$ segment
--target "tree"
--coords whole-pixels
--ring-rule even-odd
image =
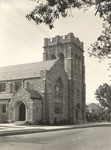
[[[55,20],[60,18],[60,16],[64,17],[64,18],[68,16],[71,10],[76,8],[80,9],[85,8],[83,9],[87,9],[92,6],[95,6],[96,9],[95,14],[95,16],[98,12],[101,18],[102,17],[104,19],[103,28],[104,29],[102,33],[102,35],[100,35],[95,43],[91,45],[91,48],[89,49],[89,53],[91,57],[92,55],[99,58],[100,59],[107,58],[105,57],[110,58],[111,56],[111,0],[45,0],[41,4],[39,0],[31,0],[37,3],[37,5],[26,17],[30,20],[34,20],[36,24],[40,24],[43,23],[49,26],[49,27],[51,30],[54,26],[54,22]]]
[[[104,83],[104,84],[99,86],[99,87],[96,91],[95,93],[96,97],[96,98],[99,102],[101,107],[105,108],[106,109],[110,112],[111,112],[111,86],[106,83]]]
[[[97,40],[94,44],[91,44],[91,46],[89,50],[89,53],[91,57],[92,55],[99,58],[99,59],[103,59],[104,60],[105,58],[109,58],[110,60],[111,56],[111,22],[109,23],[107,19],[104,19],[103,28],[102,35],[99,36]]]

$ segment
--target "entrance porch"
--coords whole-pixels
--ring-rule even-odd
[[[15,107],[15,121],[25,121],[26,119],[26,108],[25,104],[21,101],[20,102],[19,101]]]

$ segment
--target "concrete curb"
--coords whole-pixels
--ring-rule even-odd
[[[111,125],[111,124],[95,124],[91,123],[93,124],[84,125],[80,125],[76,126],[77,125],[70,127],[63,128],[49,129],[28,129],[16,130],[6,131],[2,131],[0,132],[0,136],[7,136],[14,135],[27,134],[36,133],[49,132],[56,131],[65,130],[76,129],[85,128],[100,127],[107,126],[105,127],[110,127]]]
[[[13,135],[26,134],[36,133],[45,132],[45,129],[21,129],[23,130],[18,130],[6,131],[2,131],[0,132],[0,136],[8,136]]]

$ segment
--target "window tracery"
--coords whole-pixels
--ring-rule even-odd
[[[63,86],[60,78],[59,78],[56,83],[55,88],[55,114],[62,114],[63,110]]]

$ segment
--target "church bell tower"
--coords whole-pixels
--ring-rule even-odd
[[[67,83],[69,84],[68,88],[68,92],[69,110],[69,122],[73,124],[77,122],[81,122],[85,121],[85,115],[86,117],[85,110],[85,73],[84,58],[83,54],[84,52],[83,48],[83,44],[79,39],[75,37],[73,33],[69,33],[68,35],[65,35],[65,37],[61,36],[57,36],[51,39],[47,38],[44,39],[44,46],[43,61],[51,60],[56,59],[62,59],[64,62],[64,68],[67,74],[69,82]]]

